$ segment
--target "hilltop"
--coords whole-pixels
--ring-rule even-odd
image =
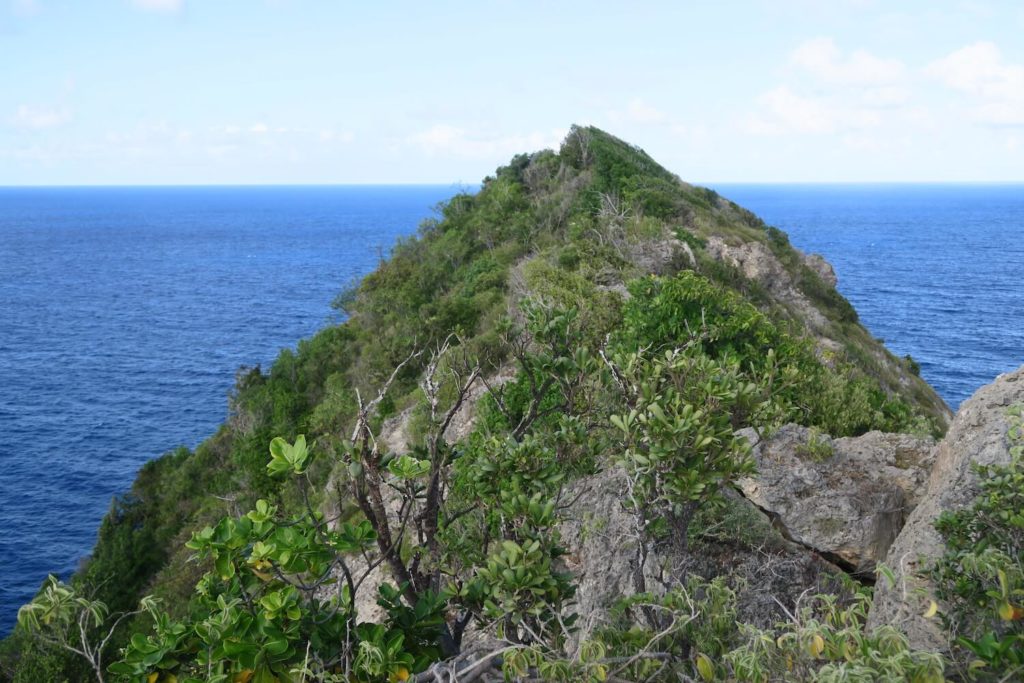
[[[341,292],[334,304],[348,319],[283,352],[269,370],[240,370],[226,423],[194,451],[182,449],[150,462],[104,520],[93,556],[71,583],[76,594],[125,614],[96,667],[42,639],[44,621],[30,616],[3,645],[3,675],[14,681],[85,680],[120,659],[108,677],[130,680],[300,680],[299,669],[318,680],[434,680],[425,671],[456,670],[464,681],[494,675],[493,666],[526,680],[679,680],[678,675],[767,681],[787,660],[809,675],[843,660],[868,668],[874,648],[888,652],[884,673],[938,681],[939,656],[858,631],[864,661],[828,649],[843,639],[824,627],[804,633],[806,615],[860,624],[870,600],[862,591],[919,498],[932,463],[932,447],[950,425],[950,411],[908,360],[895,357],[859,323],[825,259],[797,251],[783,233],[712,190],[686,184],[639,149],[595,128],[574,127],[559,150],[519,155],[482,182],[479,192],[455,196],[363,280]],[[793,472],[814,476],[845,516],[825,519],[789,506]],[[897,501],[897,513],[857,509],[867,492],[882,506]],[[763,638],[780,644],[774,653],[760,652]],[[161,600],[136,612],[144,594]],[[828,479],[842,462],[844,481]]]

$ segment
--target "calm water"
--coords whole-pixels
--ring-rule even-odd
[[[269,363],[278,352],[332,320],[331,299],[345,282],[374,268],[379,255],[399,236],[412,233],[434,204],[454,193],[451,187],[302,188],[0,189],[0,430],[7,444],[0,452],[0,514],[6,529],[0,540],[0,634],[10,629],[17,607],[30,597],[48,572],[69,573],[89,550],[112,495],[125,491],[142,462],[181,444],[194,446],[222,422],[235,369],[241,364]],[[1024,187],[820,186],[719,186],[719,191],[789,232],[796,246],[825,254],[838,270],[841,290],[851,299],[869,328],[899,354],[910,353],[921,362],[923,374],[954,407],[980,385],[1024,362]]]
[[[379,255],[400,236],[414,233],[420,220],[432,215],[431,208],[456,190],[446,187],[0,189],[0,429],[5,445],[0,451],[0,615],[0,635],[10,629],[18,606],[30,599],[48,572],[70,573],[92,546],[99,523],[113,495],[127,490],[140,464],[179,445],[195,446],[226,417],[226,399],[238,365],[262,363],[266,368],[280,350],[315,332],[334,317],[329,304],[344,283],[375,268]]]

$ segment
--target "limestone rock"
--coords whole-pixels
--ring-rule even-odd
[[[743,430],[752,444],[758,475],[737,482],[744,496],[772,517],[777,527],[791,540],[821,553],[858,572],[872,572],[875,564],[882,559],[923,492],[933,458],[933,442],[903,434],[868,433],[859,437],[834,439],[797,425],[786,425],[770,438],[758,443],[752,430]]]
[[[515,368],[509,365],[501,367],[493,376],[489,377],[486,384],[478,379],[470,389],[462,405],[453,417],[445,434],[446,440],[450,443],[455,443],[465,438],[472,432],[475,422],[478,401],[488,392],[487,387],[499,387],[515,378]],[[398,414],[385,419],[377,439],[383,451],[400,455],[410,453],[410,428],[414,408],[410,407]]]
[[[999,376],[994,382],[980,389],[961,406],[946,436],[937,448],[935,462],[923,498],[908,520],[889,551],[886,563],[896,574],[896,586],[887,586],[882,581],[876,589],[869,625],[892,624],[907,633],[913,648],[941,649],[947,646],[946,638],[939,630],[937,621],[922,618],[929,601],[929,585],[918,573],[945,552],[944,542],[934,528],[934,522],[942,512],[960,509],[970,505],[979,492],[977,478],[971,467],[975,463],[985,465],[1006,464],[1010,461],[1007,433],[1009,426],[1006,413],[1008,407],[1024,401],[1024,366],[1015,371]]]
[[[737,589],[738,612],[744,621],[765,628],[786,617],[780,604],[791,610],[804,590],[814,593],[835,588],[839,570],[819,556],[788,542],[775,531],[765,517],[742,497],[732,494],[726,501],[733,517],[722,525],[742,526],[747,542],[733,538],[732,529],[721,530],[720,540],[691,541],[689,550],[682,550],[675,544],[655,545],[643,565],[639,567],[636,519],[623,505],[626,495],[626,477],[622,470],[614,468],[572,483],[563,494],[562,501],[573,501],[560,528],[561,540],[567,552],[562,561],[577,578],[575,613],[580,615],[578,638],[582,638],[607,621],[610,607],[619,599],[636,593],[635,574],[642,573],[647,591],[661,593],[693,576],[709,580],[717,576],[726,576]]]
[[[798,288],[787,270],[767,245],[761,242],[753,241],[733,245],[714,235],[707,240],[707,251],[715,259],[729,264],[739,269],[747,279],[759,284],[779,302],[791,310],[818,336],[830,326],[824,315]]]
[[[385,453],[404,454],[409,452],[409,441],[411,437],[409,430],[413,414],[413,406],[384,420],[377,438],[379,448]]]
[[[838,279],[832,266],[822,255],[813,253],[808,255],[800,252],[804,264],[821,278],[823,282],[832,287],[836,287],[838,283]]]

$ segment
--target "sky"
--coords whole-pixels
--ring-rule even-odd
[[[475,183],[517,153],[557,146],[573,123],[595,125],[641,147],[679,176],[692,182],[1024,182],[1024,4],[1018,0],[795,0],[604,2],[600,0],[433,2],[274,0],[0,0],[0,75],[0,185],[347,183]]]

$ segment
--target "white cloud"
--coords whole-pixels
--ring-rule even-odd
[[[664,111],[648,103],[640,98],[632,98],[624,108],[618,108],[607,111],[606,116],[607,120],[614,124],[636,124],[644,126],[660,126],[673,125],[670,116]]]
[[[692,125],[687,125],[674,123],[669,126],[669,132],[675,138],[682,141],[691,147],[706,146],[712,142],[713,136],[711,129],[707,126],[702,124]]]
[[[861,132],[906,119],[907,113],[912,108],[913,74],[902,61],[877,56],[864,50],[842,51],[832,38],[823,37],[804,41],[789,54],[788,82],[761,94],[757,99],[755,111],[740,121],[740,129],[747,133],[758,135],[798,134],[815,135],[840,135],[846,146],[855,149],[869,149],[876,145],[877,136],[866,136]]]
[[[625,118],[632,122],[649,125],[656,124],[664,124],[668,119],[666,113],[648,104],[640,99],[633,99],[629,104],[625,113]]]
[[[142,10],[171,13],[177,12],[184,8],[184,0],[130,0],[132,5]]]
[[[887,108],[900,106],[908,103],[911,96],[910,90],[901,86],[880,86],[882,87],[865,88],[861,95],[861,100],[866,107]]]
[[[71,121],[71,112],[65,108],[36,107],[29,105],[20,105],[16,111],[11,121],[17,127],[37,130],[56,127]]]
[[[309,127],[272,125],[262,121],[256,121],[250,124],[240,125],[235,123],[226,125],[213,126],[207,129],[208,137],[217,138],[225,137],[237,140],[245,138],[261,140],[261,144],[269,144],[274,137],[280,141],[290,141],[298,143],[309,141],[350,143],[354,140],[354,134],[350,131],[338,130],[330,128],[321,129]]]
[[[800,44],[790,55],[790,62],[794,65],[828,84],[841,85],[881,85],[894,83],[901,80],[906,70],[905,66],[900,60],[881,58],[863,50],[857,50],[847,55],[842,52],[831,38],[816,38]]]
[[[13,0],[12,5],[13,12],[17,15],[22,16],[31,16],[37,14],[41,9],[37,0]]]
[[[842,106],[824,97],[800,95],[786,86],[780,86],[761,95],[758,99],[760,112],[744,121],[742,127],[749,133],[761,135],[792,133],[815,134],[829,134],[839,131],[861,129],[877,126],[881,123],[880,113],[869,108],[854,106]]]
[[[485,134],[446,124],[438,124],[426,130],[408,136],[406,141],[419,147],[429,155],[440,155],[499,161],[506,157],[525,151],[533,151],[548,148],[557,148],[568,131],[560,129],[555,129],[545,132],[534,132],[504,136]]]
[[[979,42],[964,47],[928,65],[924,72],[953,89],[973,96],[974,100],[969,109],[975,121],[992,125],[1024,125],[1024,65],[1006,62],[997,46],[990,42]]]
[[[323,142],[334,142],[351,143],[354,139],[354,134],[349,131],[338,131],[331,129],[325,129],[320,131],[319,132],[319,140]]]

